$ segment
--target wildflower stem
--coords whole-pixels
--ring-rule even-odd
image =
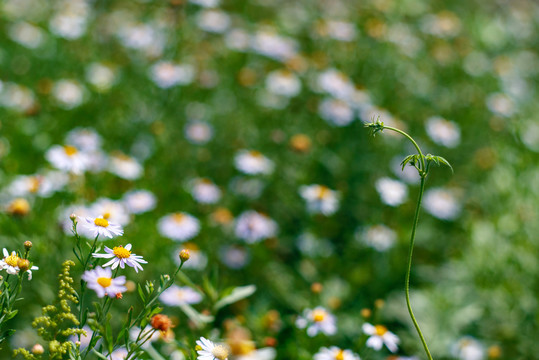
[[[405,132],[399,129],[393,127],[387,126],[383,126],[384,131],[386,129],[394,131],[404,136],[411,141],[420,156],[421,165],[421,169],[424,173],[426,171],[425,161],[424,156],[420,148],[414,139],[409,135]],[[421,178],[426,177],[426,173],[422,174],[420,173]]]
[[[418,323],[415,317],[411,306],[409,290],[410,277],[412,264],[413,249],[414,247],[416,230],[419,218],[420,209],[425,185],[425,177],[421,177],[420,189],[414,218],[410,241],[408,260],[408,264],[406,273],[405,288],[406,300],[408,311],[421,341],[427,356],[429,360],[433,359],[431,355],[424,337],[421,331]]]

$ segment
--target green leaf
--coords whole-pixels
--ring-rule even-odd
[[[144,304],[145,302],[145,296],[142,288],[140,284],[138,284],[137,287],[138,293],[141,298],[143,302]]]
[[[94,349],[92,349],[92,351],[97,357],[101,359],[108,360],[107,357],[104,357],[106,356],[100,353]]]
[[[213,316],[205,315],[201,314],[188,304],[181,304],[180,307],[181,309],[191,321],[193,321],[197,327],[201,328],[204,324],[212,322],[215,318]]]
[[[225,296],[215,303],[214,308],[215,310],[219,310],[223,307],[236,302],[245,298],[253,294],[256,290],[256,285],[248,285],[234,288],[229,295]]]

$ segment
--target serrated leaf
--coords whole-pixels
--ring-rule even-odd
[[[248,285],[234,288],[230,294],[222,298],[214,304],[214,310],[218,310],[223,307],[236,302],[245,298],[253,294],[256,290],[256,285]]]

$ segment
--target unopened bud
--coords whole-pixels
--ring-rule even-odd
[[[40,344],[36,344],[32,347],[31,352],[36,355],[40,355],[44,353],[44,349],[42,345]]]
[[[77,215],[73,213],[70,215],[70,219],[73,221],[75,221],[77,219]]]
[[[27,271],[30,267],[30,261],[26,259],[18,259],[17,264],[18,268],[23,272]]]
[[[12,202],[8,204],[7,208],[7,212],[12,215],[20,216],[24,216],[28,214],[30,210],[30,205],[28,201],[26,199],[22,198],[17,198],[12,201]]]
[[[372,314],[372,311],[371,310],[367,308],[362,308],[364,309],[361,309],[360,313],[363,318],[370,318]]]
[[[184,249],[180,251],[179,257],[182,263],[190,259],[190,253],[188,249]]]
[[[31,241],[25,241],[23,245],[25,246],[23,247],[27,250],[25,251],[29,251],[32,247],[33,245]]]

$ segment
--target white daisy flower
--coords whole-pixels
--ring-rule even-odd
[[[181,64],[177,64],[167,61],[160,61],[152,66],[150,69],[150,76],[153,82],[159,87],[165,89],[178,85],[186,85],[192,82],[195,75],[195,71],[193,65]]]
[[[139,214],[150,211],[154,209],[157,201],[155,196],[152,192],[145,190],[135,190],[124,194],[123,198],[123,202],[127,208],[130,213],[135,214]]]
[[[53,145],[45,154],[46,160],[59,170],[71,172],[75,174],[81,174],[88,168],[89,160],[87,154],[80,152],[75,146],[67,145],[63,146],[57,145]]]
[[[367,228],[359,230],[356,234],[356,239],[362,242],[380,252],[385,251],[393,247],[396,242],[397,238],[397,234],[391,229],[384,225],[380,224],[378,225],[368,226]]]
[[[202,10],[197,14],[197,24],[199,28],[205,31],[215,33],[222,33],[226,31],[229,27],[231,22],[230,16],[225,12],[220,10],[210,9]]]
[[[211,125],[206,122],[197,120],[198,121],[191,121],[186,124],[184,130],[185,135],[187,140],[192,143],[199,145],[202,145],[210,141],[213,136],[213,129]]]
[[[190,190],[191,194],[196,201],[200,203],[207,204],[213,204],[217,202],[221,197],[221,190],[210,180],[206,178],[200,178],[194,179],[190,182]]]
[[[87,282],[87,287],[95,291],[100,298],[106,295],[110,297],[115,297],[128,289],[124,286],[126,281],[126,276],[120,276],[116,278],[112,278],[112,272],[111,268],[103,268],[99,266],[92,270],[88,270],[80,277]]]
[[[104,236],[110,238],[117,236],[122,236],[124,232],[121,225],[115,223],[111,223],[106,219],[101,217],[95,218],[89,217],[83,218],[79,216],[80,222],[84,229],[85,227],[93,237]]]
[[[143,169],[142,165],[133,158],[122,153],[117,153],[110,156],[109,159],[108,171],[112,173],[121,178],[128,180],[135,180],[141,177],[143,173]]]
[[[271,360],[275,359],[276,355],[276,350],[273,348],[267,347],[269,348],[254,349],[248,353],[236,356],[235,357],[236,360]]]
[[[113,259],[103,265],[103,267],[111,266],[112,269],[116,269],[119,265],[123,270],[126,265],[135,269],[137,273],[139,269],[144,270],[140,264],[146,264],[148,261],[143,260],[142,256],[137,255],[131,253],[132,244],[128,244],[124,247],[122,246],[118,246],[111,249],[105,245],[104,249],[106,254],[93,253],[93,257],[100,258],[105,258],[109,259],[111,258]]]
[[[472,337],[468,336],[462,338],[456,343],[451,347],[451,352],[454,357],[460,360],[483,360],[485,357],[485,350],[482,344],[478,341]]]
[[[313,309],[305,309],[302,316],[299,316],[296,321],[296,326],[301,329],[307,328],[307,333],[310,337],[314,337],[320,332],[321,332],[327,335],[332,335],[337,332],[336,319],[334,315],[330,314],[327,310],[322,307],[317,307]]]
[[[267,76],[265,84],[268,91],[276,95],[279,95],[287,97],[293,97],[299,94],[301,90],[301,83],[299,79],[296,75],[291,72],[287,70],[275,70],[277,71],[270,72]]]
[[[72,109],[80,105],[84,100],[85,88],[76,80],[64,79],[56,82],[52,89],[52,94],[56,100],[59,106],[67,110]]]
[[[460,142],[460,129],[456,123],[444,119],[436,116],[437,117],[431,117],[426,120],[426,129],[427,133],[432,140],[437,144],[452,148],[456,147]]]
[[[90,63],[86,68],[85,75],[86,81],[90,83],[97,91],[101,92],[105,92],[109,90],[115,83],[117,79],[117,75],[115,70],[109,66],[101,63]]]
[[[358,355],[347,349],[344,350],[332,345],[330,348],[322,347],[314,356],[314,360],[360,360],[360,357]]]
[[[323,91],[329,94],[338,99],[343,100],[347,100],[351,97],[355,90],[355,88],[348,76],[341,72],[337,70],[332,68],[324,71],[318,76],[317,83],[318,87]]]
[[[408,194],[408,190],[405,184],[397,180],[394,180],[390,178],[384,177],[376,180],[375,186],[383,202],[388,205],[393,206],[397,206],[402,204],[407,198]]]
[[[294,39],[278,35],[274,30],[269,28],[267,29],[257,31],[251,38],[250,44],[252,49],[256,52],[267,57],[283,62],[297,56],[298,52],[298,44]]]
[[[366,346],[378,351],[385,345],[392,353],[396,352],[398,348],[399,338],[393,333],[389,331],[386,327],[382,325],[378,325],[374,326],[368,323],[364,323],[362,327],[363,332],[369,336],[369,337],[366,343]]]
[[[102,140],[101,136],[92,128],[75,128],[68,132],[66,139],[66,143],[70,144],[86,152],[91,152],[99,150],[101,148]]]
[[[180,287],[176,285],[172,285],[160,295],[160,301],[165,304],[169,306],[179,306],[183,304],[196,304],[202,302],[202,295],[198,292],[187,286],[183,287]]]
[[[307,201],[307,208],[310,213],[320,213],[327,216],[331,215],[337,211],[339,205],[338,192],[334,191],[323,185],[313,184],[311,185],[300,186],[299,192],[302,198]]]
[[[249,250],[239,246],[232,245],[228,246],[220,247],[220,255],[221,253],[220,259],[225,265],[232,269],[240,269],[244,267],[250,261],[250,256],[248,251]]]
[[[182,212],[179,212],[170,214],[163,217],[159,220],[157,225],[159,233],[163,236],[173,240],[182,242],[191,239],[199,233],[200,229],[200,224],[198,219],[189,214]]]
[[[50,197],[55,192],[59,191],[68,183],[69,179],[68,175],[60,171],[49,171],[44,174],[28,175],[23,175],[17,176],[9,186],[8,191],[12,196],[19,197],[25,197],[31,195],[36,195],[42,197]]]
[[[340,127],[345,126],[349,124],[354,120],[355,116],[354,110],[351,107],[347,102],[337,99],[332,99],[328,98],[323,100],[319,105],[319,115],[327,122],[331,125],[334,125]]]
[[[124,360],[127,358],[128,352],[126,348],[122,347],[120,347],[112,352],[107,358],[111,360]]]
[[[424,207],[427,212],[436,217],[443,220],[453,220],[458,217],[461,211],[461,205],[453,191],[441,188],[431,188],[425,192],[423,204]]]
[[[196,341],[197,347],[196,347],[198,355],[197,360],[228,360],[229,351],[225,345],[220,344],[216,344],[209,340],[203,337]]]
[[[261,174],[272,174],[274,167],[274,163],[258,151],[240,150],[236,155],[234,159],[235,165],[237,169],[246,174],[252,175]]]
[[[45,32],[40,28],[25,22],[20,21],[10,26],[8,32],[11,39],[24,46],[31,49],[35,49],[41,46],[44,42],[46,38]]]
[[[129,213],[125,206],[122,202],[109,199],[110,198],[98,198],[90,207],[90,213],[92,217],[101,217],[105,219],[110,222],[118,224],[122,226],[126,226],[130,222],[130,218]]]
[[[0,270],[6,270],[7,273],[11,275],[17,275],[21,269],[18,267],[18,261],[21,259],[14,250],[11,255],[6,248],[3,248],[3,252],[4,258],[0,262]],[[32,281],[32,271],[40,269],[36,266],[33,266],[29,269],[25,271],[28,273],[28,279]]]
[[[255,243],[267,238],[275,236],[278,229],[277,223],[266,215],[251,210],[244,212],[237,218],[235,228],[235,235],[239,238],[244,240],[248,243]]]

